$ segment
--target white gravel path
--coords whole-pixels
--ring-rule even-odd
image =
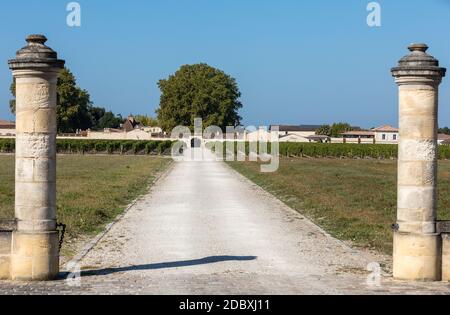
[[[352,248],[331,237],[311,222],[233,170],[223,162],[183,162],[173,164],[171,168],[153,187],[149,193],[138,200],[81,261],[82,271],[80,286],[71,286],[64,280],[45,283],[25,283],[0,282],[0,294],[244,294],[335,294],[450,293],[449,283],[407,283],[395,281],[388,277],[382,277],[380,286],[369,286],[366,281],[368,274],[366,270],[367,264],[380,258]]]
[[[174,164],[170,172],[155,185],[149,194],[136,203],[124,217],[88,255],[83,261],[85,279],[92,277],[106,282],[111,281],[118,284],[113,291],[126,292],[192,294],[304,294],[318,293],[323,294],[387,292],[385,287],[371,287],[366,285],[366,266],[376,258],[362,252],[352,249],[341,242],[332,238],[311,222],[237,173],[223,162],[183,162]]]

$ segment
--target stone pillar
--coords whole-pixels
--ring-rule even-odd
[[[15,214],[17,227],[12,236],[11,269],[11,279],[16,280],[50,280],[55,278],[59,271],[59,240],[56,224],[56,128],[57,77],[64,64],[64,60],[58,60],[56,52],[44,45],[47,40],[43,35],[32,35],[27,38],[28,45],[17,52],[16,59],[8,61],[16,82],[16,165],[15,188]]]
[[[446,233],[442,234],[442,243],[443,241],[442,248],[442,280],[445,281],[450,281],[450,234]]]
[[[412,44],[409,48],[411,54],[401,59],[398,67],[391,70],[399,87],[399,126],[400,130],[398,168],[398,196],[397,229],[394,236],[394,278],[408,280],[435,281],[441,279],[441,238],[436,229],[437,209],[437,160],[438,148],[437,141],[438,119],[438,86],[445,75],[446,69],[439,67],[439,61],[427,54],[428,47],[424,44]]]

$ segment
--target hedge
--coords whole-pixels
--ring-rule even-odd
[[[98,140],[58,139],[57,142],[57,153],[74,154],[72,153],[81,154],[93,154],[97,153],[116,154],[146,154],[144,155],[157,154],[162,155],[171,153],[170,150],[173,143],[172,141],[149,141],[117,140]],[[0,152],[5,153],[13,153],[15,149],[15,139],[0,139]]]
[[[308,143],[280,143],[280,155],[287,157],[311,157],[354,158],[396,159],[398,155],[398,145],[370,144],[330,144]],[[80,154],[90,153],[125,154],[158,154],[160,155],[169,154],[174,141],[146,141],[124,140],[99,140],[57,139],[57,152],[69,154],[75,153]],[[5,153],[13,153],[15,148],[15,139],[0,139],[0,152]],[[439,159],[450,159],[450,145],[441,145],[439,148]],[[250,142],[245,144],[247,156],[249,154],[250,146]],[[238,148],[235,145],[235,154]],[[268,150],[271,151],[269,143]]]
[[[302,157],[331,158],[358,158],[362,159],[366,158],[381,159],[396,159],[398,156],[398,145],[380,144],[333,144],[311,143],[280,143],[280,155],[286,157]],[[439,148],[439,159],[450,159],[450,145],[441,145]],[[246,155],[249,155],[250,143],[246,143],[245,146]],[[269,143],[268,146],[269,154],[271,151],[271,147]],[[237,151],[237,147],[235,145],[235,155]],[[258,147],[258,154],[260,153]]]

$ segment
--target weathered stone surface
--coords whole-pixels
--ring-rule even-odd
[[[0,256],[8,255],[8,257],[11,253],[11,233],[13,232],[4,232],[0,231]]]
[[[421,186],[400,186],[398,190],[398,209],[423,209],[428,211],[435,216],[436,207],[435,192],[435,187]]]
[[[59,258],[58,247],[59,237],[58,232],[34,233],[14,232],[12,242],[11,269],[11,278],[14,280],[48,280],[56,278],[59,268]]]
[[[442,254],[442,280],[445,281],[450,281],[450,233],[444,233],[446,234],[442,234],[442,247],[443,245]]]
[[[441,276],[441,238],[437,233],[436,215],[437,201],[437,165],[438,87],[447,70],[439,66],[439,61],[426,53],[428,46],[424,44],[414,44],[409,47],[411,54],[401,59],[398,67],[392,69],[392,73],[399,87],[399,125],[400,129],[398,173],[398,229],[394,238],[394,277],[406,280],[439,280]]]
[[[46,158],[22,158],[18,157],[16,160],[16,180],[19,182],[56,182],[56,169],[54,159]]]
[[[25,111],[36,109],[55,109],[56,100],[57,92],[56,87],[44,77],[40,78],[39,82],[30,83],[26,77],[16,79],[16,97],[19,101],[16,103],[17,113],[22,113]]]
[[[437,111],[437,91],[428,89],[420,89],[410,90],[400,89],[399,92],[400,102],[399,113],[401,117],[408,116],[416,117],[419,116],[434,116]]]
[[[54,158],[56,154],[56,135],[38,134],[17,134],[16,139],[16,157],[21,158]]]
[[[56,134],[57,130],[56,115],[57,81],[58,74],[64,65],[64,61],[57,59],[57,53],[45,45],[46,37],[41,35],[32,35],[27,38],[28,45],[17,52],[16,59],[8,61],[16,82],[16,126],[17,130],[16,141],[16,170],[15,205],[17,224],[17,230],[13,233],[11,263],[11,279],[16,280],[47,280],[52,279],[57,275],[59,267],[58,236],[56,229]]]
[[[436,132],[438,124],[435,115],[425,115],[421,116],[415,115],[404,115],[400,117],[399,125],[400,127],[400,131],[399,135],[401,139],[425,140],[434,139],[436,136],[435,132]]]
[[[437,160],[437,143],[436,139],[424,140],[416,140],[406,139],[400,140],[399,147],[399,161],[427,161],[431,162]]]
[[[56,230],[56,220],[49,219],[47,220],[38,219],[34,220],[18,220],[17,223],[18,230],[23,231],[31,232],[32,231],[37,232],[41,232],[52,231]]]
[[[433,187],[436,185],[437,169],[437,164],[433,161],[402,161],[398,166],[398,182],[399,186],[426,186]]]
[[[431,281],[440,280],[441,276],[441,237],[437,234],[429,234],[431,235],[396,232],[394,235],[394,277],[398,279],[407,280],[412,280]]]
[[[16,125],[16,129],[17,133],[43,133],[54,134],[57,132],[56,121],[56,108],[47,109],[47,108],[45,109],[29,110],[25,110],[17,113],[16,116],[18,123]]]
[[[57,53],[47,46],[45,44],[47,40],[46,36],[40,35],[31,35],[26,38],[28,45],[18,51],[16,55],[16,59],[8,61],[10,68],[14,71],[34,69],[38,69],[42,71],[49,71],[53,69],[62,69],[65,63],[63,60],[58,60]]]
[[[56,182],[17,182],[15,185],[16,205],[17,207],[24,206],[28,206],[38,208],[52,207],[56,206]]]

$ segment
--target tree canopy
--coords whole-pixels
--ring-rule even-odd
[[[353,129],[351,125],[347,123],[341,123],[335,123],[332,125],[324,125],[319,129],[316,132],[317,135],[325,135],[327,136],[336,138],[341,137],[342,134]]]
[[[106,111],[98,121],[97,125],[96,125],[91,129],[97,130],[101,130],[107,128],[119,128],[123,121],[123,120],[120,114],[116,116],[113,112],[109,111],[107,113]]]
[[[85,130],[92,127],[93,123],[92,117],[90,114],[90,110],[92,107],[90,96],[86,90],[83,90],[76,85],[76,80],[73,74],[66,68],[61,71],[61,72],[58,78],[57,117],[58,128],[59,132],[74,132],[78,129]]]
[[[158,85],[162,93],[160,100],[160,107],[157,111],[158,119],[161,128],[165,131],[169,132],[175,127],[181,125],[193,128],[195,118],[202,118],[204,126],[216,125],[224,130],[228,126],[239,126],[241,119],[237,111],[243,106],[239,99],[241,95],[236,80],[221,70],[212,67],[202,63],[203,64],[186,65],[182,66],[175,74],[166,79],[160,80]]]
[[[9,105],[11,113],[15,114],[16,110],[16,99],[15,101],[16,93],[16,83],[14,78],[13,77],[13,81],[10,86],[10,91],[14,98],[13,99],[9,101]]]
[[[136,121],[140,122],[143,126],[150,127],[157,127],[159,123],[158,124],[158,120],[148,115],[137,115],[133,117],[135,117]]]
[[[439,133],[450,135],[450,128],[448,127],[443,127],[445,128],[440,128],[439,131]]]

